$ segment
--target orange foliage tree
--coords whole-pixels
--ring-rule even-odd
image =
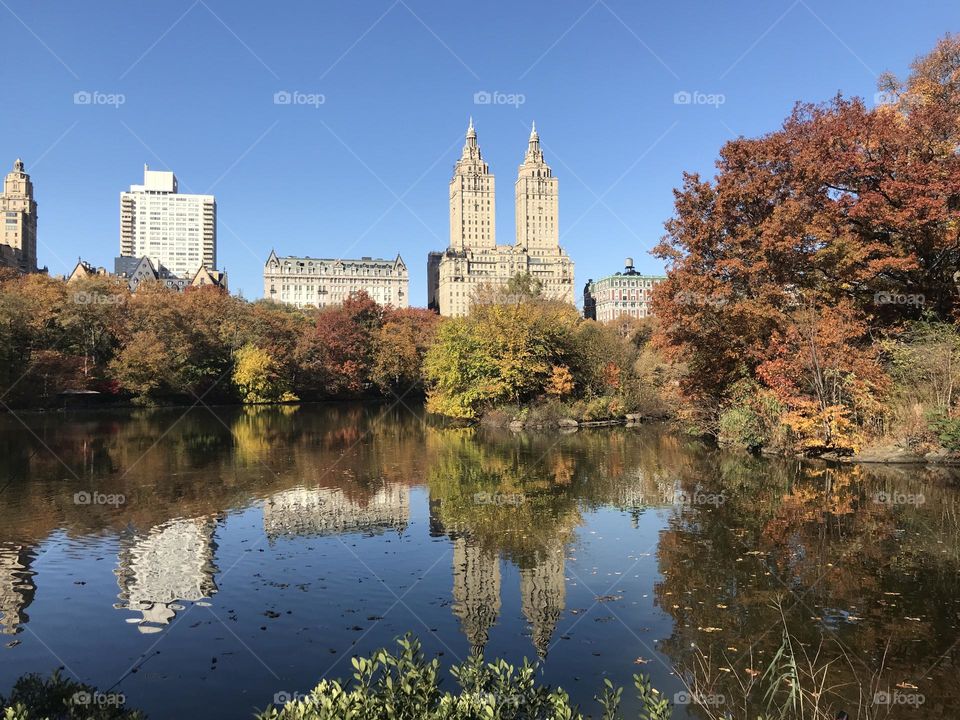
[[[928,57],[918,60],[906,82],[883,79],[898,102],[869,110],[861,100],[837,97],[821,105],[799,104],[780,129],[760,138],[733,140],[722,148],[713,181],[688,173],[675,195],[675,214],[665,225],[667,233],[654,252],[668,264],[668,279],[654,291],[654,309],[660,321],[655,339],[668,356],[685,367],[679,387],[693,417],[704,427],[716,422],[730,398],[730,389],[746,378],[766,384],[809,428],[820,445],[836,444],[838,434],[832,430],[842,418],[861,423],[884,384],[871,346],[873,333],[925,315],[949,320],[958,307],[954,276],[960,269],[960,85],[960,39],[947,36]]]

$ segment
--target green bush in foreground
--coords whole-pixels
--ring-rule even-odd
[[[102,692],[91,686],[62,678],[58,669],[49,679],[34,674],[26,675],[18,679],[12,689],[9,697],[0,696],[0,706],[3,720],[146,720],[141,712],[124,709],[125,699],[121,693]]]
[[[382,648],[369,658],[353,658],[354,681],[349,689],[337,681],[323,681],[306,697],[289,702],[281,708],[272,708],[258,715],[259,720],[439,720],[585,720],[586,716],[572,705],[566,691],[537,685],[536,676],[537,667],[526,662],[518,669],[502,660],[488,663],[474,656],[451,671],[461,688],[457,693],[440,691],[439,660],[426,661],[418,640],[408,636],[399,640],[400,652],[395,655]],[[642,708],[638,720],[668,720],[672,714],[670,704],[659,696],[645,677],[635,675],[635,682]],[[619,708],[622,690],[605,681],[605,687],[597,699],[602,709],[602,720],[620,719]]]

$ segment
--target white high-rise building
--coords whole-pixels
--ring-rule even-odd
[[[216,270],[216,201],[213,195],[180,194],[175,173],[168,171],[151,171],[144,165],[144,184],[131,186],[129,191],[120,194],[121,223],[120,236],[120,255],[130,257],[149,257],[155,265],[161,265],[177,276],[192,277],[201,267]]]

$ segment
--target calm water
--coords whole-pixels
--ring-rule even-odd
[[[755,458],[711,449],[649,426],[540,437],[438,428],[409,410],[340,405],[258,410],[200,409],[0,417],[0,693],[24,672],[48,673],[57,667],[104,690],[118,691],[152,718],[247,718],[279,693],[307,692],[322,676],[349,677],[351,654],[370,652],[412,629],[430,652],[451,663],[478,649],[513,660],[542,657],[544,680],[567,689],[587,710],[604,676],[625,684],[640,669],[671,696],[683,688],[672,669],[690,667],[698,650],[711,655],[723,701],[733,702],[732,672],[764,667],[781,641],[779,601],[794,633],[825,657],[836,657],[835,682],[867,681],[883,667],[877,687],[899,695],[888,717],[959,717],[960,557],[957,476],[950,470],[837,468]],[[699,717],[695,708],[680,708],[676,717]],[[922,695],[921,710],[905,703]]]

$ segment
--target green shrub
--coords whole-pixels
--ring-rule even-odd
[[[930,426],[936,434],[942,446],[946,449],[952,452],[960,451],[960,418],[953,418],[940,414],[935,413],[930,415],[928,422]]]
[[[750,407],[734,406],[724,411],[720,416],[719,425],[718,442],[754,450],[762,446],[765,440],[760,417]]]
[[[259,720],[391,720],[586,720],[586,716],[572,705],[566,692],[539,685],[536,679],[538,667],[525,662],[518,669],[502,660],[488,663],[477,655],[451,670],[460,687],[458,693],[442,692],[439,687],[439,660],[425,660],[419,641],[409,636],[397,641],[401,651],[396,656],[383,648],[368,658],[357,657],[352,661],[355,672],[351,686],[346,687],[338,681],[323,680],[307,697],[290,701],[281,708],[271,708],[258,715]],[[659,696],[646,678],[635,676],[635,683],[643,710],[639,717],[645,720],[669,720],[671,705]],[[602,711],[602,720],[618,720],[621,691],[605,680],[605,685],[597,699]]]
[[[610,407],[612,399],[608,397],[604,396],[591,399],[586,402],[582,411],[581,420],[590,422],[611,419]]]
[[[9,697],[0,697],[0,706],[3,712],[3,720],[145,720],[145,716],[138,711],[125,709],[125,699],[121,693],[101,692],[94,687],[62,678],[58,669],[48,680],[36,674],[26,675],[18,679],[12,689]]]

